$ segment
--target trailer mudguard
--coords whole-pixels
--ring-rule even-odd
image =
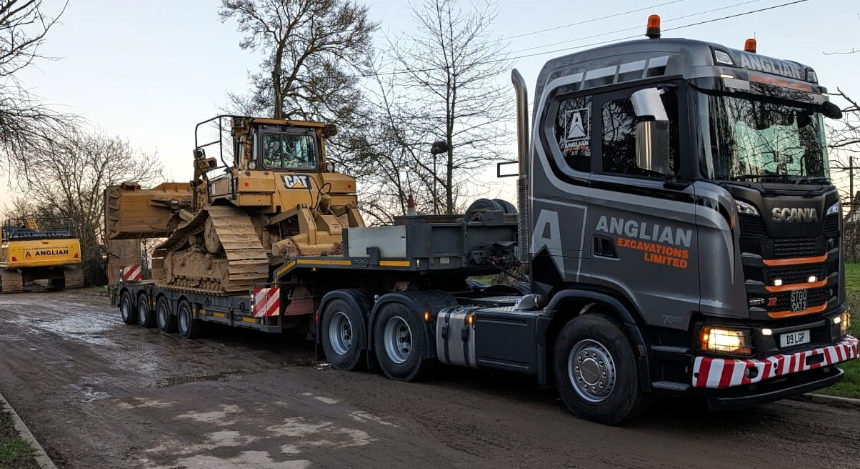
[[[436,357],[435,336],[435,328],[432,322],[424,322],[423,313],[429,310],[431,317],[435,318],[437,313],[444,308],[457,305],[456,299],[448,293],[437,290],[427,290],[425,291],[409,291],[388,293],[379,297],[373,307],[368,324],[367,345],[368,343],[368,351],[373,343],[373,326],[377,313],[383,305],[393,302],[400,302],[426,326],[422,329],[428,346],[424,353],[424,359]]]
[[[582,289],[565,289],[554,294],[545,309],[546,315],[551,321],[539,323],[539,326],[548,327],[561,305],[566,301],[573,300],[580,302],[584,300],[603,304],[612,309],[622,323],[627,334],[632,343],[637,359],[640,385],[640,389],[647,392],[651,390],[650,367],[648,352],[648,346],[645,340],[640,327],[632,311],[620,299],[605,293]],[[538,330],[537,339],[542,346],[546,348],[547,330]]]

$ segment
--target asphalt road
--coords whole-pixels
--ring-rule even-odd
[[[659,402],[643,418],[622,427],[608,427],[580,420],[568,414],[552,390],[539,390],[530,380],[517,376],[441,368],[422,383],[398,383],[371,372],[338,372],[315,360],[312,346],[301,339],[210,327],[205,339],[191,340],[121,323],[118,311],[108,305],[107,298],[76,292],[0,295],[0,389],[60,468],[179,468],[430,467],[476,468],[611,467],[860,467],[860,410],[791,400],[728,413],[711,413],[695,403],[674,400]]]

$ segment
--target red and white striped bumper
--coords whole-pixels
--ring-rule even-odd
[[[853,359],[858,358],[858,339],[848,335],[839,344],[796,353],[789,355],[776,355],[762,359],[741,360],[725,358],[695,357],[692,378],[693,387],[704,388],[725,388],[756,383],[768,379],[827,366]],[[809,364],[806,358],[823,354],[823,360]]]

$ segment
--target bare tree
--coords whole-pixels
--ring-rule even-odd
[[[118,137],[112,137],[78,126],[70,126],[61,132],[30,145],[29,175],[20,181],[21,189],[34,208],[62,217],[73,219],[81,242],[83,267],[86,278],[90,284],[104,282],[105,276],[100,247],[104,242],[103,209],[103,192],[106,187],[128,180],[146,184],[162,179],[162,166],[156,155],[143,153],[133,149],[127,141]]]
[[[832,172],[838,173],[838,180],[848,180],[847,184],[843,184],[840,191],[842,194],[843,206],[853,208],[855,194],[851,194],[853,183],[848,178],[860,175],[852,173],[859,170],[860,158],[856,158],[860,152],[860,108],[859,103],[837,87],[837,92],[830,95],[841,100],[846,104],[842,109],[843,115],[842,120],[827,122],[829,158]],[[860,190],[860,186],[853,189]],[[837,174],[833,174],[835,180]]]
[[[322,120],[339,123],[350,118],[358,110],[361,96],[356,87],[357,77],[351,71],[358,69],[371,46],[371,36],[377,25],[367,19],[367,8],[345,0],[222,0],[220,14],[222,21],[237,19],[239,31],[246,34],[240,45],[241,49],[262,50],[266,57],[259,72],[251,75],[254,89],[250,96],[234,94],[230,96],[232,107],[251,113],[267,112],[275,118],[298,118]]]
[[[502,43],[490,36],[490,27],[496,15],[494,4],[487,2],[475,3],[468,9],[461,9],[454,0],[425,0],[421,6],[411,6],[417,26],[415,34],[389,41],[396,64],[405,71],[397,85],[410,92],[403,108],[394,113],[389,109],[382,109],[390,127],[404,129],[394,117],[410,114],[421,118],[421,123],[412,118],[410,132],[423,138],[402,139],[400,143],[409,147],[410,166],[425,175],[437,212],[454,213],[463,184],[478,169],[497,158],[501,147],[510,137],[504,130],[504,116],[511,116],[508,89],[499,84],[498,77],[508,70]],[[438,156],[430,154],[430,143],[439,139],[446,143],[447,151]],[[419,141],[422,148],[414,147]]]
[[[29,142],[48,133],[45,128],[50,128],[61,122],[64,118],[44,106],[30,93],[17,77],[18,72],[28,67],[41,57],[40,50],[50,29],[55,25],[65,9],[67,2],[61,4],[58,12],[52,15],[46,14],[42,0],[0,0],[0,150],[9,159],[7,163],[13,164],[26,163],[26,150]]]

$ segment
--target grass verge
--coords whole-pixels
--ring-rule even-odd
[[[860,337],[860,263],[845,263],[846,279],[846,302],[851,308],[852,321],[851,322],[851,334],[855,337]],[[841,382],[829,387],[816,391],[816,393],[821,394],[834,395],[853,398],[860,398],[860,358],[838,365],[845,373],[845,377]]]
[[[39,466],[33,456],[34,452],[27,442],[20,438],[11,417],[7,412],[0,410],[0,469],[39,469]]]

